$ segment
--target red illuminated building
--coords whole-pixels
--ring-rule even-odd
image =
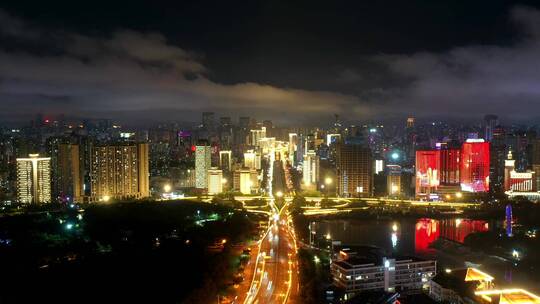
[[[417,197],[427,196],[431,193],[439,186],[440,182],[439,178],[440,172],[440,150],[421,150],[416,152],[416,193]]]
[[[490,151],[489,144],[483,140],[472,140],[468,139],[463,145],[461,150],[460,181],[462,191],[473,192],[485,192],[489,191],[490,156]]]
[[[446,149],[441,151],[441,168],[440,183],[443,185],[460,185],[460,163],[461,149]]]

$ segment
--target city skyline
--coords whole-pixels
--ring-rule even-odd
[[[331,1],[251,1],[246,3],[197,1],[162,3],[39,2],[31,4],[9,0],[0,4],[0,270],[0,303],[145,302],[153,303],[284,304],[421,303],[540,304],[540,142],[540,9],[533,1],[361,1],[346,3]]]

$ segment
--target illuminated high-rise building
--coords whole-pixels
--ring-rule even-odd
[[[485,192],[489,191],[490,158],[490,145],[482,139],[469,139],[462,145],[461,156],[460,183],[462,191],[473,192]]]
[[[257,171],[246,168],[241,169],[234,170],[233,177],[233,189],[242,193],[243,194],[250,194],[256,191],[259,187]]]
[[[210,168],[207,173],[208,177],[208,194],[212,195],[222,193],[223,191],[223,177],[222,170],[215,168]]]
[[[84,176],[81,164],[79,145],[66,143],[55,144],[51,154],[52,182],[52,192],[55,197],[67,201],[82,202],[83,198],[83,178]]]
[[[440,174],[440,159],[441,151],[437,150],[420,150],[416,152],[416,187],[415,185],[416,193],[416,197],[429,197],[429,195],[435,191],[440,184],[439,176]]]
[[[28,158],[17,158],[17,198],[20,203],[47,203],[51,202],[51,182],[50,157],[39,157],[39,154],[30,154]]]
[[[220,168],[225,171],[231,171],[232,167],[232,151],[228,150],[224,151],[220,151],[219,153],[220,159],[219,165],[220,163]]]
[[[316,187],[319,181],[319,158],[313,150],[309,150],[304,156],[303,161],[303,172],[302,170],[303,178],[303,185],[306,187]]]
[[[388,165],[387,168],[387,192],[388,196],[400,196],[401,192],[401,178],[402,170],[401,166],[397,165]]]
[[[261,129],[254,129],[250,130],[250,145],[258,147],[260,139],[265,138],[266,138],[266,128],[264,127],[259,128]]]
[[[134,143],[130,144],[104,145],[91,147],[91,200],[96,201],[106,201],[111,198],[119,199],[134,198],[143,198],[149,196],[149,169],[148,144],[144,143],[137,144]]]
[[[440,170],[440,184],[445,185],[459,185],[460,181],[460,161],[461,149],[448,148],[446,149],[440,150],[440,163],[441,161]]]
[[[248,150],[248,151],[244,153],[244,167],[257,170],[261,169],[261,157],[260,153],[257,152],[252,150]]]
[[[195,149],[195,166],[196,184],[196,188],[202,189],[206,189],[208,186],[208,176],[207,178],[208,171],[211,167],[211,147],[206,145],[197,145]]]
[[[339,195],[345,197],[364,197],[372,195],[373,181],[373,169],[374,165],[372,159],[371,150],[366,146],[358,143],[339,143],[336,155],[337,190]]]

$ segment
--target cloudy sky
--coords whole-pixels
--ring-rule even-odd
[[[198,121],[201,111],[211,110],[220,115],[248,115],[285,124],[313,123],[332,120],[334,112],[351,121],[402,119],[410,115],[422,118],[479,119],[488,113],[498,114],[505,119],[530,122],[540,118],[540,11],[532,3],[505,1],[365,1],[374,3],[327,1],[195,1],[139,2],[89,2],[8,1],[0,3],[0,123],[14,123],[28,120],[38,112],[51,115],[62,113],[72,117],[96,117],[111,118],[131,124],[148,124],[165,120]]]

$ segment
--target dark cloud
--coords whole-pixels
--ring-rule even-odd
[[[0,49],[0,119],[11,120],[40,111],[46,113],[62,113],[73,116],[110,117],[138,123],[153,122],[163,119],[198,120],[198,111],[211,110],[227,115],[252,115],[290,123],[330,120],[334,112],[352,120],[400,118],[407,115],[422,117],[478,118],[489,112],[516,119],[535,119],[540,106],[540,11],[520,5],[507,13],[507,20],[517,28],[516,40],[511,43],[469,43],[444,50],[366,53],[344,56],[352,63],[337,66],[325,61],[317,61],[313,54],[326,49],[306,49],[305,62],[298,56],[291,57],[310,66],[299,67],[296,61],[287,58],[286,48],[282,45],[282,62],[275,64],[275,71],[268,65],[238,58],[238,70],[231,64],[217,72],[209,65],[214,49],[207,54],[200,50],[193,52],[172,43],[169,36],[156,31],[115,30],[106,35],[93,35],[74,30],[42,28],[0,10],[0,36],[3,41],[14,41],[12,45],[3,43]],[[244,80],[246,66],[265,74],[282,75],[283,81],[263,81],[258,78]],[[242,75],[222,82],[224,71]],[[297,81],[302,78],[315,79],[313,83]]]
[[[531,120],[540,117],[537,113],[540,108],[540,12],[534,9],[520,6],[513,9],[510,13],[510,20],[519,26],[522,32],[526,34],[522,40],[510,46],[482,45],[473,45],[453,48],[445,52],[419,52],[407,55],[391,54],[376,56],[366,59],[384,66],[388,79],[401,79],[401,81],[390,87],[381,82],[381,86],[365,90],[367,102],[371,104],[370,111],[378,116],[402,114],[410,114],[422,117],[477,118],[486,113],[497,113],[504,117],[511,119]],[[359,70],[357,77],[361,83],[363,77]],[[349,75],[355,75],[353,70]]]
[[[0,110],[7,121],[13,112],[40,111],[47,113],[64,113],[68,115],[107,116],[107,113],[130,112],[134,121],[156,121],[164,117],[158,112],[177,113],[176,119],[194,119],[189,113],[211,109],[229,114],[239,113],[264,115],[270,118],[285,120],[301,114],[316,116],[341,111],[355,101],[356,97],[330,92],[310,91],[252,83],[222,84],[211,81],[205,76],[206,68],[198,61],[196,56],[168,42],[164,36],[158,33],[144,33],[128,30],[117,31],[105,38],[58,31],[35,30],[27,26],[24,22],[5,13],[0,14],[0,24],[15,22],[16,26],[3,31],[3,35],[21,40],[40,41],[42,32],[54,36],[55,54],[39,55],[23,51],[0,51],[0,105]],[[12,107],[14,102],[19,102],[19,106]]]

